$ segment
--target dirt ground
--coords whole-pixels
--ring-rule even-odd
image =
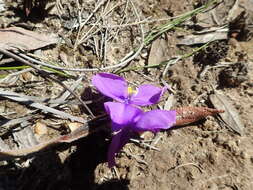
[[[0,161],[0,190],[66,190],[78,190],[85,189],[100,190],[104,189],[155,190],[253,190],[253,63],[253,28],[253,2],[249,0],[224,0],[219,4],[191,17],[181,24],[163,33],[150,43],[144,46],[139,54],[125,66],[107,70],[123,76],[131,85],[152,84],[159,86],[169,85],[172,89],[165,93],[159,104],[145,109],[163,108],[171,104],[171,109],[184,106],[197,106],[214,107],[209,95],[214,94],[214,88],[226,96],[237,111],[244,127],[241,135],[222,123],[219,117],[208,117],[193,124],[160,132],[155,135],[145,133],[141,141],[128,143],[118,155],[116,160],[117,166],[111,169],[107,166],[106,155],[111,136],[108,131],[101,131],[80,139],[69,144],[61,144],[46,151],[40,152],[34,156]],[[4,0],[5,8],[0,14],[0,23],[2,28],[17,26],[38,32],[56,34],[62,39],[57,44],[30,52],[40,57],[46,62],[51,62],[67,68],[97,68],[115,65],[130,52],[139,48],[145,35],[152,30],[158,30],[159,26],[166,24],[169,18],[173,18],[200,7],[209,1],[201,0],[152,0],[142,1],[138,0],[84,1],[65,0],[49,1],[45,4],[34,1],[28,17],[24,14],[23,1]],[[15,142],[15,133],[28,127],[34,131],[36,122],[46,123],[46,131],[35,135],[38,142],[43,142],[71,131],[68,121],[0,96],[0,120],[14,119],[26,116],[32,116],[30,120],[0,128],[0,134],[4,142],[14,149],[18,147],[19,142]],[[37,71],[33,70],[22,74],[13,82],[0,83],[2,89],[37,97],[58,98],[64,90],[60,85],[44,78]],[[97,72],[84,71],[80,72],[66,71],[71,77],[60,76],[55,74],[59,80],[70,86],[82,75],[83,79],[74,91],[86,101],[93,100],[89,107],[95,115],[103,114],[103,100],[99,99],[93,87],[91,91],[91,76]],[[208,43],[205,47],[172,63],[173,59],[192,52],[206,43],[180,44],[188,36],[207,29],[216,31],[219,26],[228,27],[227,38]],[[91,116],[77,103],[57,106],[57,109],[88,120]],[[1,77],[19,70],[0,70]],[[16,62],[4,64],[0,63],[0,68],[6,66],[21,65]],[[81,30],[78,21],[81,17],[82,23],[87,19]],[[238,16],[242,12],[246,12],[244,16]],[[7,58],[0,55],[1,61]],[[107,122],[100,125],[109,125]],[[75,102],[74,98],[69,98]]]

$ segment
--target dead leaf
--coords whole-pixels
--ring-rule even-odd
[[[226,40],[228,37],[228,29],[226,28],[222,29],[221,29],[214,32],[210,32],[205,34],[193,35],[189,35],[184,37],[178,44],[179,45],[192,45],[208,43],[209,42],[219,40]]]
[[[172,106],[173,106],[175,102],[175,98],[174,95],[171,94],[166,101],[164,106],[164,110],[170,110]]]
[[[27,30],[19,27],[8,27],[10,28],[0,29],[0,48],[2,48],[6,50],[18,50],[20,49],[25,51],[29,51],[38,49],[49,45],[57,43],[58,40],[56,35],[52,34],[52,35],[47,34],[43,34],[32,31]]]
[[[158,64],[165,60],[165,56],[167,47],[166,46],[166,41],[162,38],[160,38],[156,40],[152,43],[151,49],[149,54],[148,63],[149,66]]]
[[[220,115],[222,119],[226,124],[226,125],[234,131],[241,135],[242,135],[244,130],[244,126],[238,113],[238,112],[233,105],[233,103],[225,95],[220,92],[216,91],[215,94],[210,95],[210,99],[215,108],[219,108],[218,107],[225,110],[225,112],[224,113],[220,113]]]

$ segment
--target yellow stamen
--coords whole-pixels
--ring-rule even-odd
[[[137,90],[131,87],[128,87],[128,95],[130,95],[130,96],[137,93]]]

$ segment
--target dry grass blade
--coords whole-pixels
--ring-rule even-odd
[[[233,104],[225,95],[220,92],[215,91],[215,94],[210,95],[210,99],[215,108],[219,107],[220,108],[225,110],[225,113],[220,113],[220,115],[222,119],[226,124],[226,125],[234,131],[241,135],[243,135],[244,128],[244,124],[243,124],[239,115],[238,112],[233,105]]]
[[[11,28],[0,29],[0,47],[7,50],[16,50],[20,49],[26,51],[34,50],[37,49],[53,44],[57,43],[58,40],[56,36],[54,35],[42,34],[31,31],[18,27],[9,27]]]

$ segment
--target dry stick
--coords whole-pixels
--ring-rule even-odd
[[[116,25],[98,25],[97,23],[97,26],[99,26],[103,28],[119,28],[132,26],[142,24],[147,24],[157,22],[161,22],[170,20],[178,18],[182,16],[183,15],[185,14],[180,14],[182,15],[178,15],[173,17],[164,18],[156,19],[148,20],[152,18],[153,17],[149,17],[144,19],[143,20],[131,23],[122,24]],[[95,23],[93,24],[87,24],[90,25],[96,25]]]
[[[79,28],[80,31],[84,25],[90,26],[97,25],[95,26],[100,26],[100,24],[89,24],[87,23],[92,16],[94,16],[94,13],[91,13],[90,17],[87,18],[84,23],[81,22],[82,18],[81,20],[80,16],[78,16],[78,23],[76,23],[77,21],[73,24],[72,28],[68,33],[69,34],[74,30],[72,29],[78,28]],[[106,13],[104,15],[105,17],[108,13],[109,14],[110,11],[120,6],[121,5],[126,4],[123,2],[122,4],[122,2],[117,4],[113,7]],[[108,5],[110,1],[109,0],[107,4],[106,6],[107,8],[107,5]],[[82,6],[81,12],[83,11],[83,7]],[[79,35],[78,34],[77,39],[78,39]],[[77,41],[75,42],[76,44],[78,40],[75,40]],[[95,19],[98,20],[100,19]]]
[[[17,97],[24,98],[25,98],[30,101],[32,101],[38,103],[43,103],[50,104],[50,107],[55,107],[59,105],[60,104],[77,104],[77,102],[72,100],[65,100],[69,94],[68,94],[69,92],[67,91],[60,97],[56,99],[44,98],[45,97],[30,96],[21,94],[13,93],[15,92],[4,91],[0,89],[0,97],[3,93],[3,92],[10,96],[13,95]],[[91,99],[90,101],[85,101],[84,100],[85,104],[90,104],[92,103]],[[71,90],[74,89],[72,85],[71,87]]]
[[[93,30],[96,26],[94,24],[85,34],[85,35],[81,37],[82,38],[77,41],[79,43],[77,43],[75,47],[74,45],[74,49],[76,49],[78,45],[79,45],[85,42],[89,37],[89,35]],[[101,16],[96,22],[97,25],[100,21],[101,19]]]
[[[69,91],[65,91],[61,96],[54,100],[54,101],[58,102],[56,101],[61,102],[67,102],[65,101],[69,96],[70,95]],[[79,79],[71,84],[71,88],[70,86],[71,91],[74,91],[82,80],[82,77],[79,77]],[[53,104],[53,105],[51,104],[50,106],[56,106],[59,104],[55,103],[57,104]],[[87,102],[84,103],[87,104]]]
[[[160,151],[160,149],[156,147],[146,143],[142,141],[137,139],[132,139],[131,137],[130,141],[138,143],[144,146],[157,151]]]
[[[92,117],[92,118],[96,118],[95,117],[91,111],[88,107],[82,100],[79,96],[74,93],[70,88],[60,81],[49,75],[48,74],[48,73],[43,70],[40,69],[40,66],[34,65],[28,61],[7,50],[0,48],[0,52],[12,58],[13,58],[18,61],[33,68],[37,70],[43,75],[47,78],[47,77],[51,79],[53,81],[58,83],[64,88],[70,92],[80,103],[84,106]]]

